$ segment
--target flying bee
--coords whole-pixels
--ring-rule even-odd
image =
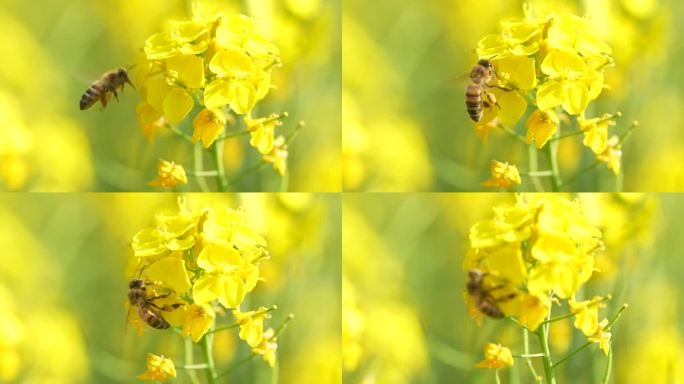
[[[89,108],[100,100],[103,109],[105,108],[112,94],[118,99],[118,95],[117,91],[119,88],[123,92],[124,85],[127,83],[134,87],[128,76],[127,70],[121,67],[120,69],[107,72],[99,79],[91,84],[89,88],[82,94],[80,101],[80,110],[84,110]]]
[[[506,287],[506,284],[501,284],[488,288],[485,287],[484,278],[490,274],[474,268],[468,271],[469,280],[466,285],[467,292],[471,297],[478,310],[487,316],[498,319],[505,316],[502,310],[499,308],[498,303],[509,300],[515,297],[515,293],[508,294],[497,298],[492,295],[492,292]]]
[[[136,307],[138,316],[146,323],[153,328],[162,330],[169,328],[170,324],[165,320],[161,314],[162,311],[171,311],[179,307],[184,304],[178,303],[160,306],[154,303],[155,300],[168,297],[171,293],[150,298],[147,297],[146,283],[143,279],[135,278],[129,281],[129,290],[128,294],[129,304],[129,315],[131,307]]]
[[[482,118],[483,110],[483,106],[490,108],[493,104],[500,108],[496,100],[495,96],[487,91],[486,88],[492,87],[507,91],[511,91],[514,89],[508,89],[488,82],[494,77],[495,73],[492,62],[487,59],[480,59],[476,65],[471,70],[469,75],[471,83],[466,86],[465,99],[466,108],[469,115],[473,121],[477,122]],[[484,94],[486,100],[483,100],[482,94]]]

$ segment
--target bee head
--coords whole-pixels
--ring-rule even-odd
[[[141,279],[131,279],[129,283],[129,289],[133,289],[142,288],[144,287],[144,281]]]
[[[482,272],[478,269],[473,268],[468,271],[468,275],[471,281],[477,281],[481,279],[482,277]]]
[[[487,59],[481,59],[478,61],[478,65],[480,65],[490,70],[494,69],[493,68],[493,65],[491,61]]]

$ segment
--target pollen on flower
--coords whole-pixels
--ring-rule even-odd
[[[188,180],[184,168],[179,164],[173,162],[160,159],[157,166],[157,178],[149,182],[148,185],[153,186],[157,186],[169,188],[173,188],[180,184],[187,184]]]
[[[504,163],[494,160],[492,160],[491,168],[492,178],[480,184],[484,187],[489,187],[508,188],[512,186],[519,185],[521,182],[521,178],[517,168],[515,165],[511,165],[506,162]]]
[[[272,151],[262,156],[262,161],[273,164],[273,168],[282,176],[284,176],[287,170],[287,165],[288,153],[286,141],[284,136],[280,135],[275,139]]]
[[[147,371],[137,376],[137,379],[141,380],[158,381],[165,381],[169,378],[175,378],[177,374],[172,360],[168,359],[163,356],[158,356],[148,352],[147,357]]]
[[[620,174],[621,166],[622,150],[621,146],[620,139],[617,135],[613,135],[607,142],[605,149],[601,154],[597,154],[597,159],[602,162],[606,163],[608,167],[616,176]]]
[[[514,364],[513,358],[510,349],[499,344],[490,343],[486,343],[484,349],[484,359],[476,364],[475,367],[480,368],[490,368],[497,369],[507,367],[507,366],[512,367]]]

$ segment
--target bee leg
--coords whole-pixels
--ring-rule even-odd
[[[495,96],[487,91],[484,87],[483,90],[485,97],[483,100],[483,104],[490,109],[491,105],[496,105],[501,111],[501,107],[498,103]]]
[[[165,305],[161,307],[150,301],[148,301],[148,304],[153,307],[161,311],[172,311],[177,308],[183,305],[184,304],[179,303],[169,304],[170,305]]]
[[[516,293],[512,293],[498,298],[493,301],[497,302],[502,302],[510,300],[516,297],[517,295]]]

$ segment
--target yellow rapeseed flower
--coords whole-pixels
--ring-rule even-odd
[[[156,33],[146,40],[144,49],[145,61],[139,64],[138,82],[142,84],[139,90],[144,100],[145,109],[139,107],[138,114],[142,126],[148,137],[153,117],[163,116],[169,124],[178,123],[187,117],[196,103],[205,108],[195,120],[195,142],[201,137],[205,147],[209,146],[218,128],[218,122],[225,120],[217,116],[222,107],[228,106],[234,114],[248,114],[257,102],[265,98],[271,88],[271,69],[280,63],[279,50],[258,32],[253,19],[242,15],[226,16],[217,14],[206,18],[195,15],[192,20],[169,21],[164,31]],[[207,109],[213,111],[213,116],[209,118]],[[203,133],[197,133],[198,125],[202,128]]]
[[[288,153],[286,141],[284,136],[280,135],[275,139],[273,147],[271,151],[267,154],[262,155],[262,160],[268,163],[272,163],[275,170],[282,176],[284,176],[287,170],[287,165]]]
[[[215,318],[215,313],[211,305],[205,304],[202,305],[192,304],[188,307],[182,330],[183,336],[191,335],[193,341],[196,343],[202,338],[211,327]]]
[[[220,109],[212,110],[205,108],[197,114],[197,115],[193,120],[193,125],[194,130],[193,132],[192,139],[196,144],[200,139],[204,147],[208,148],[224,131],[226,123],[226,116]]]
[[[268,363],[271,368],[275,368],[276,358],[276,354],[278,346],[276,341],[275,332],[271,327],[263,333],[263,336],[260,344],[252,349],[253,354],[261,355],[264,361]]]
[[[164,358],[164,356],[157,356],[151,353],[147,353],[147,371],[137,376],[137,380],[163,381],[167,380],[169,377],[174,378],[176,377],[176,371],[172,360]]]
[[[507,162],[503,163],[492,159],[491,168],[492,178],[480,184],[484,187],[489,187],[508,188],[516,185],[520,185],[521,181],[521,178],[517,168],[515,165],[509,165]]]
[[[604,319],[597,325],[596,332],[590,337],[588,337],[588,341],[595,343],[599,342],[599,347],[607,356],[610,350],[611,332],[605,330],[609,323],[608,319]]]
[[[557,113],[552,110],[545,111],[538,109],[533,112],[529,117],[525,125],[527,130],[526,137],[526,141],[528,144],[534,141],[537,148],[540,149],[548,142],[558,129],[559,121]]]
[[[254,119],[248,116],[244,118],[246,128],[250,133],[250,145],[259,150],[262,155],[265,155],[271,153],[274,147],[275,133],[275,128],[283,124],[280,119],[287,116],[287,112],[280,115],[274,113],[267,117]]]
[[[161,159],[158,161],[157,170],[158,174],[157,178],[149,182],[148,185],[153,186],[157,186],[169,188],[173,188],[180,184],[187,184],[188,180],[184,168],[179,164]]]
[[[484,352],[485,358],[476,364],[475,367],[482,368],[490,368],[497,369],[509,366],[513,366],[514,364],[513,358],[510,349],[499,344],[489,343],[485,344]]]
[[[608,144],[608,127],[616,125],[612,115],[607,113],[600,117],[587,119],[582,116],[578,116],[577,120],[580,128],[584,133],[584,137],[583,144],[592,149],[593,152],[598,155],[604,152]],[[619,112],[616,116],[620,116]]]
[[[233,314],[236,321],[240,326],[239,337],[247,342],[252,347],[257,347],[262,342],[264,335],[263,323],[265,318],[270,318],[269,314],[265,312],[268,308],[261,307],[255,311],[243,312],[234,309]]]
[[[619,136],[613,135],[608,141],[605,149],[602,153],[597,155],[597,160],[607,163],[608,168],[611,169],[616,176],[619,175],[621,168],[621,162],[622,152],[620,140]]]
[[[598,309],[606,306],[602,304],[603,298],[599,296],[596,296],[590,300],[581,301],[577,302],[573,297],[568,302],[571,312],[575,314],[574,326],[585,334],[585,336],[590,336],[596,333],[598,325]]]

